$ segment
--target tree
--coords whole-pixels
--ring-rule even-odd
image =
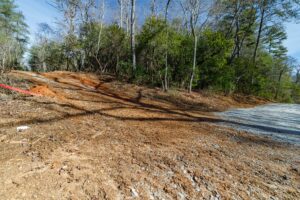
[[[189,22],[190,28],[189,26],[192,35],[194,39],[194,47],[193,62],[191,75],[190,80],[189,88],[189,92],[193,91],[192,90],[196,67],[197,53],[198,37],[198,33],[197,26],[199,22],[199,18],[201,14],[205,13],[207,8],[208,4],[208,2],[196,0],[185,0],[185,1],[181,3],[184,12],[186,17]],[[210,13],[206,13],[207,14],[206,18],[207,19],[202,22],[202,24],[199,29],[201,29],[205,24],[206,23]]]
[[[53,30],[48,24],[44,23],[40,23],[39,26],[39,31],[37,34],[37,42],[38,42],[40,47],[41,47],[40,51],[38,53],[38,57],[40,61],[42,64],[42,68],[44,72],[47,71],[47,63],[46,61],[47,55],[49,52],[49,50],[47,48],[50,41],[50,36],[55,33],[54,32]]]
[[[130,22],[131,26],[130,31],[131,45],[132,61],[132,75],[134,78],[135,74],[134,76],[136,69],[136,52],[135,45],[136,47],[135,40],[135,23],[136,19],[135,18],[136,0],[131,0],[131,15]]]
[[[54,41],[50,41],[48,42],[42,46],[39,45],[41,44],[36,44],[31,47],[30,52],[29,65],[32,71],[42,72],[48,71],[61,70],[65,64],[66,59],[63,53],[63,47],[61,44]],[[43,67],[43,62],[47,63],[46,68]],[[45,55],[41,56],[41,52],[42,52],[45,51]]]
[[[139,42],[137,48],[137,54],[140,59],[139,60],[141,67],[143,64],[146,73],[148,73],[151,84],[155,85],[157,83],[157,79],[159,79],[159,83],[161,83],[164,87],[163,68],[165,60],[165,53],[167,49],[166,43],[167,37],[165,31],[167,26],[164,19],[157,18],[153,16],[154,17],[147,18],[144,25],[143,24],[140,34],[136,37]],[[144,76],[143,78],[147,80]],[[143,81],[146,82],[148,81]]]
[[[230,52],[233,44],[233,40],[229,40],[220,32],[214,32],[210,29],[206,29],[201,35],[199,40],[197,60],[197,64],[199,67],[198,71],[200,78],[198,85],[201,89],[207,89],[207,87],[213,87],[217,89],[220,89],[226,93],[230,93],[233,89],[234,80],[233,75],[233,71],[227,64],[227,59],[230,55]]]
[[[298,67],[296,69],[295,82],[295,84],[299,84],[300,82],[300,65],[298,65]]]
[[[96,72],[113,74],[117,77],[137,83],[160,87],[166,91],[171,87],[187,88],[191,92],[193,88],[205,90],[215,90],[230,93],[241,93],[262,96],[268,98],[289,101],[290,97],[297,98],[299,81],[299,74],[292,74],[290,69],[293,65],[287,60],[287,50],[283,43],[287,36],[282,22],[298,18],[299,0],[255,0],[251,1],[233,0],[192,0],[168,1],[149,0],[143,13],[139,11],[142,5],[136,4],[136,0],[118,0],[118,18],[111,17],[110,9],[106,9],[105,0],[53,0],[56,8],[61,12],[62,16],[54,37],[41,30],[36,44],[32,47],[30,63],[33,68],[38,71],[46,71],[58,69],[63,70]],[[1,14],[0,19],[1,26],[0,33],[0,56],[1,66],[11,67],[20,62],[22,51],[19,40],[21,31],[13,31],[16,24],[8,14]],[[3,13],[9,13],[9,0],[2,0],[8,5],[2,8]]]
[[[0,28],[1,26],[0,33],[0,72],[14,68],[17,68],[21,66],[21,61],[23,53],[24,54],[28,38],[27,37],[28,32],[24,17],[22,13],[16,10],[17,6],[15,5],[14,1],[10,0],[2,0],[0,3]]]
[[[61,27],[63,31],[60,32],[65,41],[63,46],[64,48],[64,52],[66,59],[67,57],[66,64],[66,68],[67,70],[74,69],[78,69],[78,64],[77,60],[81,53],[79,49],[77,48],[78,46],[77,39],[78,35],[76,34],[79,30],[79,26],[75,22],[76,20],[79,16],[79,9],[80,1],[78,0],[54,0],[53,5],[57,10],[63,14],[63,21],[60,21],[59,24]]]
[[[294,83],[293,83],[291,96],[295,103],[300,103],[300,67],[299,63],[296,67],[295,65],[295,70]]]
[[[164,82],[163,87],[165,91],[167,91],[169,86],[168,81],[168,45],[169,33],[169,29],[167,26],[166,35],[167,33],[166,45],[167,47],[165,55],[165,69]],[[171,1],[172,0],[167,0],[165,11],[165,23],[168,24],[168,12]],[[153,11],[155,8],[155,0],[153,0]]]
[[[124,0],[118,0],[118,1],[120,8],[120,20],[119,24],[120,28],[124,28],[123,27],[124,18],[123,20],[124,7]]]
[[[258,48],[260,43],[263,36],[264,27],[271,23],[274,24],[280,24],[284,21],[282,20],[287,20],[293,18],[297,18],[299,15],[299,11],[297,6],[299,6],[300,5],[300,1],[296,0],[288,0],[284,1],[280,0],[258,0],[257,2],[258,18],[258,22],[259,22],[256,40],[254,49],[253,54],[253,63],[255,63],[257,55]]]
[[[104,21],[105,9],[105,0],[102,0],[102,3],[100,7],[99,5],[99,20],[100,26],[98,36],[97,47],[94,55],[98,63],[100,68],[102,68],[102,67],[99,61],[97,56],[98,56],[100,48],[101,42],[102,33]],[[101,71],[103,71],[102,69]],[[100,5],[100,2],[99,3]]]

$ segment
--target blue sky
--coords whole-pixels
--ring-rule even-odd
[[[53,25],[58,17],[59,19],[59,15],[56,10],[56,9],[49,5],[50,4],[46,3],[52,0],[15,0],[16,3],[25,16],[26,22],[29,26],[30,34],[31,32],[30,39],[30,44],[34,43],[35,32],[37,32],[39,23],[43,23],[45,22],[51,25]],[[286,24],[288,39],[284,43],[288,50],[288,54],[297,59],[300,63],[300,24],[293,23]],[[117,3],[117,0],[107,0],[110,2],[110,7],[114,6],[114,1]],[[142,2],[143,0],[137,1]],[[144,7],[146,6],[141,6]]]
[[[37,32],[38,28],[38,24],[43,23],[54,24],[56,19],[60,16],[58,14],[56,10],[56,9],[49,5],[46,0],[15,0],[16,4],[19,6],[19,10],[21,10],[25,17],[27,23],[29,27],[30,35],[30,43],[34,42],[35,33]]]
[[[290,23],[286,24],[286,26],[287,30],[288,38],[284,43],[284,44],[288,49],[289,52],[288,53],[289,55],[295,58],[300,62],[300,22],[299,24],[293,23]]]

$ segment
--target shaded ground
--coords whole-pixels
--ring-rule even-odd
[[[214,122],[223,121],[213,116],[212,112],[225,110],[231,107],[242,107],[264,102],[249,98],[245,99],[179,92],[163,93],[157,90],[119,83],[108,77],[99,78],[93,75],[62,72],[56,72],[44,74],[36,74],[24,72],[12,72],[11,75],[31,85],[31,91],[38,93],[41,97],[0,98],[0,199],[300,199],[300,148],[274,142],[265,138],[250,135],[218,126]],[[17,132],[16,127],[26,125],[31,128],[23,132]]]

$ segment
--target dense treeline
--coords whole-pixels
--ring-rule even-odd
[[[21,63],[23,53],[25,52],[25,48],[26,44],[28,31],[27,30],[27,26],[24,21],[24,17],[21,13],[17,11],[17,8],[13,1],[9,0],[0,0],[0,73],[8,69],[15,68],[19,67]]]
[[[30,58],[29,63],[32,69],[36,71],[69,70],[112,74],[121,79],[143,84],[162,87],[165,91],[171,87],[184,88],[190,90],[206,89],[223,92],[229,94],[234,92],[255,95],[283,101],[300,101],[300,92],[299,67],[294,59],[287,56],[287,49],[283,46],[283,42],[287,37],[283,23],[289,21],[298,19],[300,0],[252,0],[248,1],[236,0],[168,0],[163,1],[153,0],[120,0],[116,1],[90,0],[53,0],[49,3],[56,8],[61,14],[57,27],[51,27],[47,24],[40,24],[40,29],[36,37],[36,42],[30,50]],[[110,7],[114,3],[118,6]]]

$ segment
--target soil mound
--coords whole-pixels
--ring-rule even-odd
[[[39,95],[44,96],[55,98],[56,97],[60,97],[59,95],[50,89],[49,88],[48,86],[40,85],[39,86],[35,86],[30,89],[30,92],[32,92]]]

